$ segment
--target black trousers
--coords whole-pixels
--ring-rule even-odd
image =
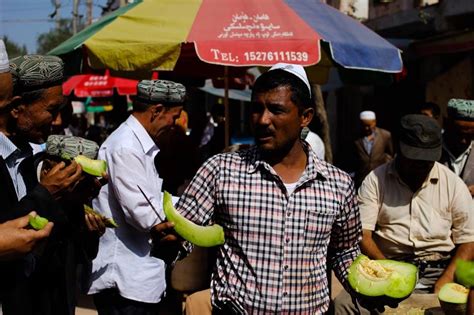
[[[114,288],[105,290],[93,295],[93,299],[97,309],[99,315],[157,315],[159,311],[159,303],[146,303],[132,300],[124,298],[119,294],[118,290]]]

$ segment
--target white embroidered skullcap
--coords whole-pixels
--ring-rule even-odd
[[[364,111],[360,113],[360,120],[375,120],[376,118],[376,116],[374,112],[372,111]]]
[[[290,73],[296,76],[305,83],[305,84],[308,88],[310,97],[311,97],[311,91],[310,84],[308,78],[304,69],[301,65],[290,64],[284,63],[277,63],[270,68],[269,71],[274,70],[280,69]]]
[[[10,72],[9,71],[9,62],[8,57],[5,46],[4,42],[0,38],[0,73]]]

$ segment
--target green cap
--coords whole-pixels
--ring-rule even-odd
[[[458,99],[451,99],[448,103],[448,116],[452,119],[459,120],[474,121],[474,100]]]
[[[165,105],[171,105],[176,104],[176,105],[184,103],[186,94],[186,88],[182,84],[167,80],[143,80],[138,83],[137,88],[137,98],[141,101],[153,104],[162,103]]]
[[[64,62],[58,57],[54,56],[32,55],[25,55],[10,60],[10,70],[12,74],[14,88],[15,92],[24,92],[37,90],[62,84],[64,76]]]

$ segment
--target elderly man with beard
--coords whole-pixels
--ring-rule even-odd
[[[256,145],[247,150],[221,154],[212,157],[202,166],[178,202],[176,210],[199,225],[205,225],[212,221],[224,227],[226,242],[217,249],[217,259],[211,282],[211,299],[214,314],[321,314],[329,309],[329,287],[326,272],[327,263],[331,266],[342,283],[346,285],[348,267],[360,252],[358,244],[361,237],[361,226],[353,182],[347,174],[327,163],[318,159],[307,143],[300,139],[301,130],[309,124],[313,116],[310,85],[303,67],[289,64],[277,64],[257,79],[252,92],[251,119],[254,128]],[[158,229],[166,234],[173,224],[163,222]],[[161,241],[178,241],[173,235],[167,234]]]
[[[108,217],[113,217],[119,226],[115,229],[107,231],[100,240],[98,253],[93,262],[90,287],[88,293],[94,295],[94,300],[99,314],[134,315],[152,315],[157,313],[166,288],[164,261],[151,254],[150,234],[161,219],[152,209],[162,210],[161,201],[162,180],[155,167],[154,159],[159,151],[158,143],[161,135],[173,125],[179,116],[185,102],[186,90],[182,84],[166,80],[141,80],[137,86],[137,95],[133,101],[133,114],[119,126],[100,147],[99,158],[107,161],[110,176],[108,185],[103,187],[93,204],[95,209]],[[149,204],[140,190],[150,199]]]
[[[47,228],[37,231],[31,229],[27,229],[28,223],[28,214],[26,216],[0,224],[0,260],[10,260],[24,255],[32,250],[38,241],[44,239],[50,234],[52,227],[52,223],[48,224]],[[13,89],[12,78],[9,68],[9,63],[7,54],[4,43],[1,39],[0,42],[0,111],[11,102]]]
[[[52,220],[56,217],[54,202],[67,189],[78,181],[82,172],[80,166],[73,162],[68,166],[63,163],[59,164],[38,182],[34,165],[32,144],[43,144],[50,132],[52,122],[65,100],[62,94],[63,66],[61,59],[50,56],[27,55],[10,60],[10,68],[13,78],[13,97],[10,103],[1,108],[0,117],[0,177],[6,188],[1,193],[3,204],[7,210],[0,213],[0,221],[18,217],[27,213],[34,208],[40,215]]]
[[[5,186],[0,192],[3,208],[0,214],[0,222],[22,217],[34,209],[39,215],[55,223],[51,236],[47,243],[39,249],[21,258],[2,264],[0,289],[4,314],[20,315],[25,314],[70,314],[73,302],[63,297],[68,288],[61,287],[73,273],[61,273],[63,267],[67,264],[66,259],[71,256],[67,251],[74,250],[74,246],[69,246],[72,236],[68,235],[66,210],[71,210],[59,203],[74,192],[74,188],[83,178],[81,167],[74,162],[68,164],[63,161],[38,177],[36,161],[37,157],[32,147],[43,144],[50,132],[52,122],[65,100],[62,94],[63,62],[57,57],[34,55],[27,55],[10,60],[10,70],[13,80],[13,91],[11,100],[2,106],[0,112],[0,180]]]
[[[461,177],[468,187],[471,194],[474,198],[474,108],[474,100],[458,99],[451,99],[448,103],[448,114],[445,120],[445,131],[443,135],[443,150],[440,162],[449,168],[457,175]]]

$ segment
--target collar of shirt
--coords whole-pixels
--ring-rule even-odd
[[[142,147],[144,153],[147,154],[151,153],[151,156],[155,156],[159,152],[159,148],[158,148],[153,140],[140,122],[132,115],[130,115],[126,122],[126,123],[130,128],[133,132],[140,143]]]
[[[13,157],[15,152],[19,151],[18,147],[5,135],[1,132],[0,133],[0,156],[1,156],[6,160],[8,160]]]
[[[438,167],[438,162],[435,162],[427,177],[423,183],[421,187],[421,188],[425,187],[428,183],[428,182],[433,183],[431,182],[435,183],[438,182],[440,175]],[[400,182],[406,185],[406,184],[402,179],[399,174],[396,168],[396,159],[392,161],[391,161],[389,166],[388,169],[388,174],[396,177],[399,181]]]
[[[448,154],[449,155],[449,159],[453,162],[464,159],[463,158],[463,157],[469,155],[471,150],[473,146],[474,141],[471,141],[471,142],[468,148],[461,154],[457,157],[454,156],[445,143],[445,141],[443,141],[443,145],[442,143],[444,149]]]
[[[301,141],[303,145],[304,150],[307,156],[308,163],[298,183],[302,183],[310,180],[317,179],[328,179],[329,175],[326,168],[324,168],[321,162],[317,162],[316,153],[310,149],[308,144],[304,141]],[[247,169],[248,173],[255,173],[259,167],[264,168],[272,174],[278,176],[271,166],[267,162],[262,159],[258,149],[255,145],[251,152],[251,159]]]

